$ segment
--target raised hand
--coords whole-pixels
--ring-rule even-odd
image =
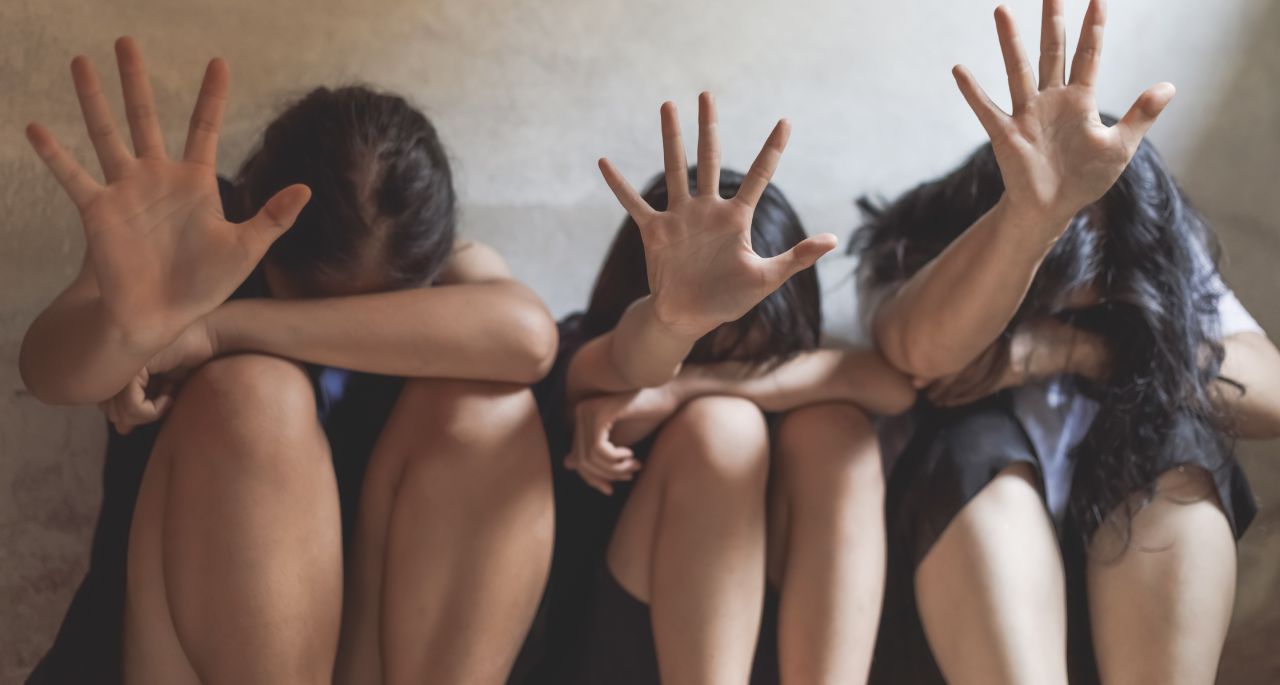
[[[88,258],[105,311],[124,336],[142,346],[163,346],[191,323],[221,304],[254,268],[274,240],[290,227],[311,195],[306,186],[294,185],[279,191],[253,219],[238,225],[225,221],[215,175],[216,146],[230,81],[226,64],[218,58],[209,63],[192,116],[183,156],[179,161],[168,158],[142,56],[133,39],[124,36],[115,47],[134,150],[131,154],[115,126],[96,71],[88,59],[80,55],[71,62],[73,79],[87,129],[103,172],[105,184],[100,184],[67,153],[47,129],[33,122],[27,129],[28,139],[80,212],[87,243]]]
[[[1004,113],[989,98],[969,71],[961,65],[952,70],[962,93],[990,137],[1005,182],[1007,199],[1016,206],[1053,219],[1056,230],[1065,230],[1067,219],[1101,197],[1116,181],[1133,156],[1141,140],[1176,93],[1172,84],[1160,83],[1145,91],[1116,125],[1107,127],[1098,115],[1094,90],[1101,54],[1106,11],[1104,0],[1091,0],[1086,13],[1069,80],[1065,80],[1065,24],[1061,0],[1044,0],[1038,83],[1025,54],[1010,11],[1004,5],[996,9],[995,19],[1012,97],[1012,115]]]
[[[789,136],[789,126],[784,119],[776,125],[733,199],[723,199],[719,193],[720,156],[715,105],[710,93],[700,95],[697,194],[689,193],[685,155],[675,106],[667,101],[660,110],[669,204],[662,213],[652,209],[606,158],[600,160],[600,168],[608,185],[640,229],[645,249],[649,284],[656,317],[673,331],[698,337],[725,323],[739,318],[796,273],[812,265],[821,256],[835,247],[836,236],[824,234],[806,239],[781,255],[766,259],[757,255],[751,245],[750,228],[755,206],[774,173]]]

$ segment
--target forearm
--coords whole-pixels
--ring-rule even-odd
[[[685,367],[673,382],[682,401],[711,394],[736,395],[752,401],[766,411],[786,411],[807,405],[825,402],[849,402],[874,415],[896,415],[910,408],[915,400],[916,392],[907,378],[889,366],[877,353],[867,350],[848,351],[830,349],[805,352],[773,369],[764,372],[744,364],[733,362]]]
[[[145,341],[129,335],[111,321],[99,298],[95,295],[56,303],[37,316],[25,335],[19,355],[19,368],[24,384],[37,399],[50,404],[92,404],[111,398],[134,377],[156,351],[169,341]]]
[[[646,297],[638,300],[627,309],[613,330],[588,342],[573,356],[568,375],[568,398],[572,402],[588,395],[623,392],[662,385],[675,377],[698,337],[673,331],[659,320],[653,311],[651,298]]]
[[[1280,351],[1263,335],[1255,333],[1243,333],[1228,337],[1224,342],[1225,356],[1214,390],[1214,398],[1220,409],[1231,416],[1240,437],[1250,439],[1271,439],[1280,437]],[[1226,379],[1243,386],[1243,392]]]
[[[1031,213],[1016,211],[1003,199],[881,305],[874,319],[874,335],[879,348],[889,362],[911,377],[930,381],[958,372],[981,354],[1004,330],[1016,312],[1039,267],[1067,220],[1048,220]]]
[[[304,362],[387,375],[531,383],[544,376],[554,357],[556,338],[554,323],[540,301],[525,287],[511,280],[469,285],[455,285],[335,298],[287,300],[269,299],[230,301],[209,316],[218,354],[253,351],[285,357]]]

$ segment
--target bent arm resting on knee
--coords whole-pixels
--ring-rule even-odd
[[[873,319],[873,334],[879,349],[895,367],[917,379],[931,381],[959,371],[980,355],[1005,329],[1021,303],[1043,259],[1056,240],[1056,232],[1044,229],[1044,224],[1065,226],[1067,221],[1047,221],[1015,210],[1004,199],[960,236],[935,259],[901,285],[899,289],[882,302]]]
[[[729,362],[706,365],[690,365],[672,383],[678,396],[687,399],[713,394],[736,395],[753,401],[764,411],[786,411],[807,405],[833,401],[849,402],[875,415],[897,415],[909,409],[915,400],[916,393],[908,379],[888,365],[879,354],[871,350],[847,350],[826,349],[802,353],[770,370],[762,371],[743,363]]]
[[[239,300],[226,303],[209,317],[218,354],[253,351],[277,355],[300,361],[386,375],[527,383],[535,382],[546,373],[554,357],[556,338],[554,323],[544,305],[529,288],[511,279],[500,256],[482,245],[472,244],[461,247],[446,265],[438,286],[332,298],[286,300],[282,299]]]
[[[624,392],[664,384],[676,375],[699,336],[680,333],[662,323],[654,313],[652,297],[645,297],[633,303],[625,312],[614,329],[586,343],[573,357],[568,372],[568,399],[572,402],[591,394]]]
[[[154,354],[170,341],[161,339],[147,340],[132,335],[111,317],[98,290],[87,260],[79,275],[32,323],[23,339],[19,359],[19,368],[24,384],[36,398],[50,404],[84,404],[100,402],[114,395],[130,381]]]

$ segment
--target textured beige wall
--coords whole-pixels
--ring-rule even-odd
[[[620,214],[596,173],[593,159],[607,153],[638,183],[659,165],[656,108],[661,99],[676,98],[690,127],[696,93],[706,87],[719,94],[726,163],[743,168],[777,116],[791,117],[796,132],[777,178],[811,229],[845,233],[857,220],[850,200],[861,191],[895,192],[956,162],[982,135],[948,76],[951,63],[965,61],[995,93],[1003,80],[989,12],[995,0],[813,0],[752,6],[742,0],[634,2],[616,0],[250,1],[203,3],[132,0],[6,0],[0,6],[0,387],[0,530],[0,683],[16,682],[46,646],[82,571],[97,503],[103,427],[94,410],[45,408],[24,393],[15,368],[19,341],[28,322],[76,270],[83,243],[72,209],[24,145],[21,126],[31,118],[47,123],[89,161],[66,68],[76,51],[92,55],[112,85],[111,40],[124,32],[138,36],[148,56],[171,147],[179,141],[205,59],[222,54],[233,67],[233,92],[223,138],[221,169],[230,173],[279,104],[315,84],[362,80],[406,93],[434,117],[456,160],[464,201],[464,231],[498,246],[560,314],[579,304]],[[1229,279],[1265,326],[1280,333],[1275,264],[1280,257],[1280,92],[1280,4],[1270,0],[1219,0],[1209,10],[1203,3],[1129,0],[1113,3],[1100,98],[1103,108],[1120,112],[1142,88],[1160,79],[1172,80],[1181,92],[1153,136],[1226,239],[1230,256]],[[1264,509],[1241,547],[1240,599],[1222,683],[1280,683],[1280,462],[1272,444],[1250,447],[1245,459]],[[1024,29],[1034,35],[1037,0],[1012,0]],[[837,280],[849,264],[832,261],[823,273]],[[1075,24],[1084,0],[1067,1]]]

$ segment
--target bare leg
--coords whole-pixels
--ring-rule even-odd
[[[375,683],[380,672],[387,683],[503,683],[532,621],[548,575],[554,523],[549,461],[545,437],[530,391],[504,384],[416,379],[406,384],[372,456],[363,491],[338,682]]]
[[[608,550],[608,567],[625,590],[649,604],[663,684],[740,685],[748,680],[761,614],[764,588],[765,490],[768,472],[768,434],[762,414],[753,403],[739,398],[707,397],[691,401],[663,427],[619,521]]]
[[[1090,545],[1087,581],[1093,637],[1100,673],[1104,683],[1213,684],[1232,611],[1236,576],[1236,551],[1232,531],[1218,501],[1212,478],[1201,468],[1189,467],[1168,472],[1158,479],[1155,499],[1132,519],[1132,541],[1126,551],[1122,535],[1112,526],[1101,526]]]
[[[918,605],[929,646],[949,684],[1066,683],[1065,591],[1061,555],[1054,530],[1036,486],[1031,466],[1019,464],[1006,468],[959,512],[921,562],[914,578]]]
[[[303,371],[290,362],[254,354],[217,359],[202,367],[187,381],[159,436],[143,481],[130,535],[126,621],[126,680],[131,683],[324,683],[330,681],[341,610],[341,540],[336,484],[326,441],[316,418],[313,392]]]
[[[798,409],[786,415],[778,429],[770,491],[769,532],[769,577],[782,590],[779,617],[779,662],[783,682],[840,684],[866,682],[882,603],[885,570],[884,481],[877,438],[869,419],[852,404],[825,404]]]

